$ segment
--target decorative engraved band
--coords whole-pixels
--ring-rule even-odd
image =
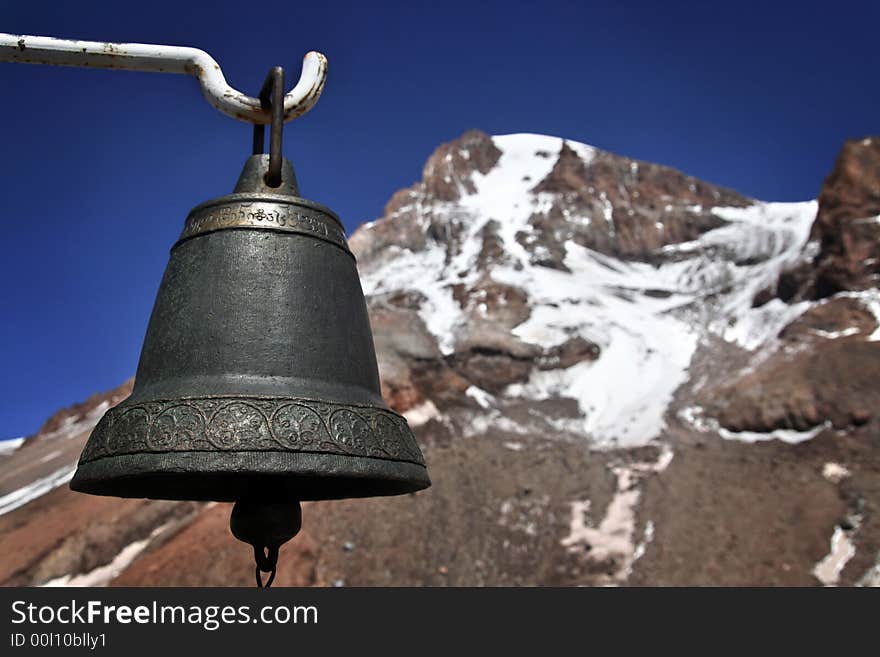
[[[256,200],[252,202],[235,202],[197,207],[189,215],[179,242],[203,233],[232,228],[257,228],[302,234],[330,242],[349,252],[344,233],[336,219],[317,209],[298,204]]]
[[[336,404],[296,398],[210,397],[131,403],[124,402],[106,413],[91,435],[80,460],[84,463],[111,456],[149,452],[158,453],[182,451],[300,451],[391,459],[424,465],[422,454],[404,418],[389,410],[373,407]]]

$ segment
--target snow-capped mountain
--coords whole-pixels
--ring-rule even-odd
[[[278,582],[305,584],[880,584],[880,436],[876,414],[880,365],[880,294],[877,289],[880,200],[880,140],[849,141],[817,202],[763,203],[663,167],[553,137],[526,134],[494,136],[474,131],[438,148],[424,166],[422,181],[393,195],[381,219],[364,225],[350,237],[367,296],[386,400],[415,427],[435,485],[417,496],[307,505],[303,534],[284,550]],[[225,533],[228,507],[130,501],[116,507],[57,488],[55,502],[92,515],[82,528],[67,523],[66,552],[47,539],[32,556],[0,571],[6,583],[249,583],[249,553]],[[1,495],[10,508],[0,518],[0,550],[25,545],[39,504],[23,493],[53,475],[53,470]],[[0,486],[9,458],[33,464],[43,457],[28,442],[9,456],[0,456]],[[180,551],[210,553],[211,568],[192,574]],[[128,517],[127,532],[111,535],[105,515],[115,508]],[[74,545],[91,545],[103,536],[102,558],[78,559]]]
[[[582,144],[536,135],[509,135],[491,138],[469,134],[453,151],[438,152],[425,168],[426,181],[440,175],[448,186],[438,198],[427,181],[393,205],[385,223],[403,223],[419,237],[416,245],[397,242],[397,232],[370,239],[383,228],[368,223],[351,241],[371,255],[360,265],[365,293],[374,299],[407,293],[420,295],[414,312],[444,357],[484,349],[515,358],[543,359],[540,367],[522,368],[508,381],[492,381],[498,400],[568,398],[578,401],[579,419],[565,424],[593,447],[633,447],[647,444],[661,434],[672,394],[688,377],[689,364],[701,340],[712,334],[752,349],[772,338],[799,310],[780,303],[753,310],[753,297],[802,257],[817,203],[756,203],[657,166],[619,158]],[[497,160],[484,171],[468,167],[473,150],[491,149]],[[552,367],[556,353],[576,344],[590,345],[560,367]],[[468,394],[487,406],[491,395],[472,378]],[[618,169],[605,177],[592,173],[595,166]]]

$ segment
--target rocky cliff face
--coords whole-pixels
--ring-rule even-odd
[[[876,290],[880,269],[880,168],[880,138],[866,138],[846,142],[830,174],[825,181],[818,199],[818,212],[811,230],[808,252],[800,266],[784,270],[776,284],[764,291],[756,301],[759,305],[776,296],[786,301],[806,299],[824,299],[846,291]]]
[[[799,261],[783,268],[777,280],[756,295],[754,305],[776,307],[794,320],[779,333],[778,340],[765,344],[759,359],[742,375],[727,383],[716,393],[715,411],[725,427],[741,430],[807,429],[827,426],[842,430],[871,422],[880,392],[876,384],[880,358],[877,312],[880,307],[880,296],[877,291],[880,236],[880,140],[870,138],[846,143],[819,196],[817,214]]]
[[[385,397],[413,426],[425,452],[435,486],[414,496],[306,504],[303,534],[282,550],[278,584],[314,585],[679,584],[880,584],[880,435],[877,415],[880,299],[876,287],[879,139],[849,142],[815,203],[762,203],[658,165],[635,161],[578,143],[536,135],[489,136],[474,130],[439,148],[428,160],[420,182],[393,195],[381,219],[363,226],[350,238],[368,300]],[[39,465],[51,452],[69,467],[101,408],[126,393],[123,389],[66,419],[60,417],[0,463],[0,549],[4,555],[0,580],[8,584],[251,584],[251,553],[227,533],[228,506],[109,500],[77,495],[55,485],[70,473]],[[192,556],[204,555],[207,568],[191,570]]]

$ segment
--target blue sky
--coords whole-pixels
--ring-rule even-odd
[[[79,38],[192,45],[212,53],[233,86],[255,94],[270,66],[280,64],[296,80],[303,52],[316,48],[329,56],[330,74],[325,94],[311,114],[287,126],[284,152],[295,163],[303,195],[333,207],[351,228],[378,216],[392,192],[415,181],[432,148],[474,127],[491,133],[536,132],[565,137],[638,158],[663,163],[767,201],[813,199],[843,140],[880,132],[880,52],[875,44],[880,2],[684,2],[406,2],[394,3],[224,2],[200,3],[31,2],[0,2],[0,31]],[[0,64],[0,130],[5,156],[0,161],[2,239],[0,255],[0,438],[32,433],[53,410],[115,386],[134,372],[148,317],[169,252],[188,210],[199,202],[230,191],[250,144],[250,126],[222,116],[204,102],[193,79],[180,76]]]

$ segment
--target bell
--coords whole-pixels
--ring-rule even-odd
[[[159,499],[235,501],[232,532],[254,545],[259,571],[273,572],[278,546],[299,530],[299,501],[404,494],[430,486],[422,454],[405,419],[388,408],[381,396],[376,358],[367,310],[353,256],[347,244],[342,223],[329,208],[299,197],[293,166],[282,158],[280,186],[268,186],[270,156],[260,154],[249,157],[233,193],[201,204],[190,212],[179,240],[174,244],[150,319],[131,396],[103,416],[85,446],[70,488],[90,494]]]
[[[254,124],[253,149],[233,193],[199,205],[189,213],[179,240],[174,244],[148,326],[131,396],[103,416],[88,439],[70,486],[73,490],[97,495],[178,500],[235,501],[230,524],[235,537],[254,545],[257,584],[262,586],[261,572],[274,576],[279,546],[300,531],[300,501],[402,494],[430,486],[422,454],[404,418],[384,405],[366,305],[355,264],[339,218],[328,208],[300,197],[292,164],[282,157],[283,124],[309,111],[323,91],[328,63],[320,52],[306,54],[299,82],[286,94],[284,68],[272,66],[256,99],[228,86],[216,60],[199,49],[151,44],[117,44],[0,33],[0,61],[183,73],[197,77],[207,101],[225,114]],[[270,125],[270,154],[264,155],[264,125]]]

